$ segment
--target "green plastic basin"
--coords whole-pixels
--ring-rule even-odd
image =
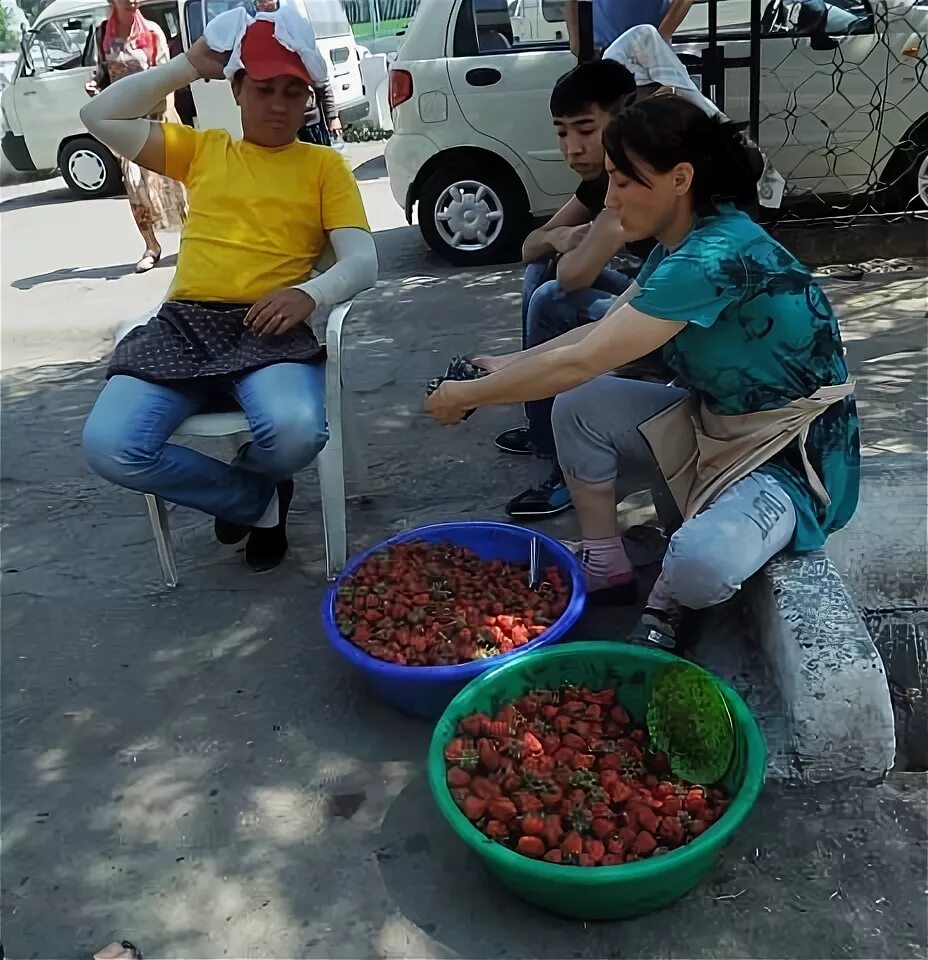
[[[754,805],[765,779],[766,753],[763,737],[750,710],[735,691],[713,676],[729,705],[735,731],[735,753],[722,783],[733,797],[731,806],[720,820],[683,848],[646,860],[610,867],[583,867],[552,864],[527,858],[485,837],[460,811],[450,795],[445,779],[444,747],[454,736],[459,719],[478,711],[491,713],[533,688],[555,688],[568,682],[593,688],[618,687],[620,700],[638,723],[644,721],[651,678],[662,665],[680,662],[676,657],[659,650],[608,641],[586,641],[541,651],[500,666],[476,679],[455,697],[437,723],[430,745],[428,767],[430,785],[440,811],[457,834],[482,858],[488,868],[517,895],[554,913],[581,919],[616,919],[640,915],[668,905],[693,888],[711,868]]]

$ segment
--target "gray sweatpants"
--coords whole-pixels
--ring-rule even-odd
[[[622,379],[605,375],[556,397],[551,416],[559,459],[565,474],[584,483],[601,484],[631,477],[648,484],[664,529],[675,529],[663,562],[661,581],[674,601],[691,609],[701,609],[727,600],[741,587],[742,583],[790,543],[797,520],[792,502],[777,480],[756,471],[730,487],[698,515],[683,524],[675,502],[637,426],[686,395],[685,389],[641,381]]]

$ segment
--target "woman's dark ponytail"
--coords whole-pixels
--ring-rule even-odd
[[[717,115],[709,116],[695,104],[677,95],[660,93],[623,109],[611,120],[604,134],[605,150],[616,169],[637,182],[647,185],[647,180],[631,160],[632,155],[659,172],[667,172],[681,163],[690,163],[694,168],[693,193],[695,212],[702,217],[714,214],[720,204],[731,203],[752,214],[758,206],[757,183],[763,171],[764,161],[758,149],[751,144],[735,124]]]

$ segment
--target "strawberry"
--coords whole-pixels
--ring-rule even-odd
[[[589,838],[584,843],[584,852],[590,856],[591,860],[595,863],[600,861],[606,852],[605,847],[601,840]]]
[[[588,747],[585,739],[575,733],[567,732],[561,739],[561,745],[574,751],[586,751]]]
[[[682,808],[682,804],[680,798],[675,796],[671,796],[665,798],[662,802],[662,812],[665,816],[676,816]]]
[[[582,853],[583,849],[583,840],[579,833],[572,831],[565,836],[560,847],[565,856],[576,857]]]
[[[474,794],[484,799],[488,800],[500,797],[501,793],[500,785],[486,778],[477,776],[473,778],[471,782],[471,789]]]
[[[487,801],[475,796],[469,795],[465,800],[462,806],[462,810],[467,818],[473,821],[481,819],[487,811]]]
[[[523,748],[527,753],[535,755],[540,755],[545,752],[541,741],[531,732],[528,731],[523,734],[522,740]]]
[[[623,727],[625,727],[629,725],[631,721],[629,715],[623,706],[619,705],[612,708],[610,712],[610,719],[615,723]]]
[[[563,800],[564,796],[564,792],[562,787],[556,785],[552,785],[545,790],[540,796],[540,798],[546,807],[557,807]]]
[[[694,795],[690,793],[685,796],[683,805],[686,812],[696,819],[702,818],[706,809],[706,800],[700,795]]]
[[[555,752],[554,757],[556,764],[561,765],[571,765],[575,754],[575,751],[568,747],[562,747]]]
[[[561,817],[553,814],[545,817],[543,829],[541,835],[547,847],[551,848],[556,847],[560,844],[564,834]]]
[[[694,837],[701,835],[710,825],[709,823],[704,820],[698,819],[693,819],[688,825],[686,829],[689,834]]]
[[[591,827],[592,831],[601,841],[611,835],[615,830],[615,823],[610,819],[599,817],[592,820]]]
[[[584,754],[579,752],[574,754],[571,764],[574,769],[587,769],[592,768],[597,758],[592,754]]]
[[[604,855],[600,861],[600,865],[604,867],[609,866],[614,866],[622,864],[624,861],[621,855],[610,853]]]
[[[480,739],[478,749],[479,762],[488,772],[494,772],[499,769],[502,761],[499,753],[488,739]]]
[[[538,836],[542,834],[545,826],[545,820],[539,815],[533,813],[524,815],[521,821],[521,827],[523,834]]]
[[[640,856],[646,856],[652,853],[657,846],[657,842],[652,834],[646,831],[641,831],[637,836],[631,848]]]
[[[578,860],[578,865],[584,867],[591,867],[595,865],[594,861],[590,855],[584,852],[579,855]]]
[[[550,849],[545,854],[543,858],[545,861],[558,864],[562,862],[563,855],[561,849]]]
[[[629,786],[623,781],[620,780],[611,784],[606,788],[611,801],[615,804],[624,804],[633,796],[633,792]]]
[[[627,826],[622,828],[618,832],[618,840],[624,844],[627,850],[635,841],[639,832],[633,828]]]
[[[518,853],[531,858],[540,858],[544,856],[546,851],[543,841],[538,836],[523,836],[519,838],[516,849]]]
[[[685,832],[682,824],[676,816],[666,816],[661,819],[659,826],[659,836],[671,846],[676,847],[683,843],[685,839]]]
[[[517,808],[511,799],[502,797],[492,799],[487,802],[487,808],[491,817],[506,824],[517,816]]]
[[[610,839],[606,842],[608,854],[623,856],[625,852],[626,845],[623,841],[616,837]]]
[[[471,775],[465,770],[457,766],[453,766],[448,769],[446,776],[447,783],[452,787],[467,787],[471,782]]]
[[[503,822],[496,820],[489,820],[484,829],[486,835],[494,839],[501,839],[509,836],[509,829]]]
[[[561,739],[557,736],[553,734],[547,734],[541,739],[545,754],[553,756],[561,746]]]
[[[484,722],[488,722],[490,719],[483,714],[478,713],[464,718],[460,721],[458,725],[461,732],[471,737],[478,737],[483,735],[483,726]]]

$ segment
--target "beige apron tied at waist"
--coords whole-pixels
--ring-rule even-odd
[[[855,383],[849,381],[843,384],[822,387],[809,397],[794,400],[779,408],[740,415],[720,415],[710,412],[697,396],[691,394],[642,423],[638,428],[651,450],[684,519],[690,519],[732,485],[771,459],[797,438],[806,479],[816,498],[827,507],[830,499],[820,478],[808,460],[805,445],[811,423],[832,405],[853,394]]]

